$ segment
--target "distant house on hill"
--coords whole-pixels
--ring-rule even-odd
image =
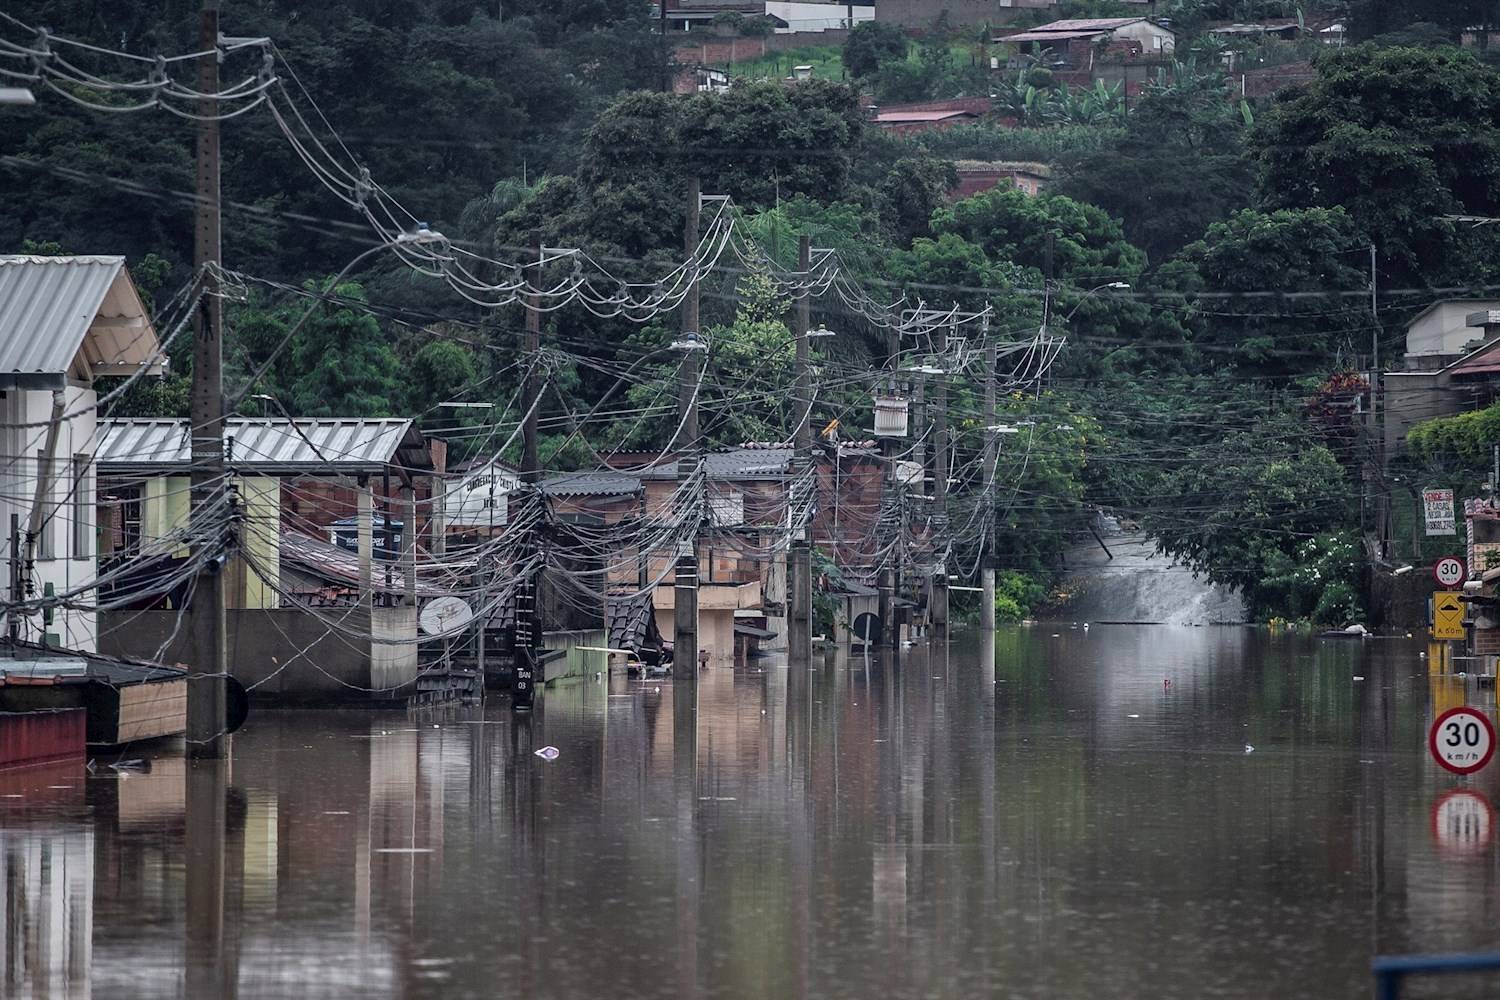
[[[962,160],[954,162],[960,183],[948,193],[950,200],[960,200],[1006,184],[1013,186],[1027,195],[1034,196],[1039,194],[1051,183],[1052,169],[1048,164],[1031,162],[987,161]]]
[[[1002,26],[1029,12],[1053,10],[1060,0],[879,0],[875,14],[876,20],[897,25],[917,32],[929,29],[942,17],[950,28],[978,26]],[[1128,6],[1150,11],[1154,6],[1154,0],[1121,0]]]
[[[1173,31],[1143,17],[1122,18],[1064,19],[1020,32],[996,35],[993,42],[1013,47],[1014,57],[1037,56],[1047,63],[1070,69],[1090,69],[1104,56],[1122,57],[1148,55],[1167,55],[1175,50],[1176,35]]]

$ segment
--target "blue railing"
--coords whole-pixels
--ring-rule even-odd
[[[1372,970],[1375,976],[1377,1000],[1399,1000],[1403,979],[1413,975],[1493,971],[1500,970],[1500,952],[1416,956],[1395,956],[1377,957],[1372,963]]]

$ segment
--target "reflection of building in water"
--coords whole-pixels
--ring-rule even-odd
[[[32,997],[65,998],[89,996],[92,959],[94,835],[92,830],[22,829],[0,829],[0,897],[5,902],[0,912],[0,995],[19,998]]]

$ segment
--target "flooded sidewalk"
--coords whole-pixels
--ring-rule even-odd
[[[0,888],[4,898],[3,997],[779,997],[1368,997],[1373,954],[1486,948],[1494,943],[1496,854],[1489,841],[1451,841],[1433,823],[1443,795],[1459,782],[1429,762],[1424,743],[1433,705],[1494,695],[1429,679],[1416,641],[1275,636],[1255,628],[1042,625],[905,651],[897,664],[839,654],[803,673],[766,660],[747,671],[709,670],[696,687],[615,677],[546,691],[532,716],[514,716],[506,705],[414,713],[261,711],[235,737],[227,766],[191,765],[172,753],[147,754],[149,770],[54,768],[0,774]],[[1444,981],[1444,997],[1494,996],[1500,982]],[[1492,799],[1499,791],[1492,767],[1467,783]]]

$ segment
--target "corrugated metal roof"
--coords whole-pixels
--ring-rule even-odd
[[[1029,31],[997,38],[1001,42],[1051,42],[1099,37],[1108,33],[1105,29],[1095,30],[1051,31],[1036,29]]]
[[[308,418],[295,420],[260,418],[230,418],[224,428],[230,463],[239,468],[263,473],[376,472],[397,461],[397,453],[412,427],[409,418]],[[189,421],[171,418],[125,419],[100,420],[96,460],[101,472],[146,470],[185,471],[190,465]]]
[[[592,495],[628,495],[638,492],[641,488],[640,478],[617,472],[600,471],[571,473],[544,480],[542,487],[545,495],[562,497]]]
[[[736,448],[728,451],[709,453],[704,456],[705,471],[710,480],[730,480],[764,478],[779,478],[785,475],[795,455],[793,448]],[[648,469],[641,474],[644,479],[677,479],[679,461],[669,461]]]
[[[958,117],[977,117],[974,112],[961,109],[953,109],[940,111],[891,111],[877,112],[876,123],[898,123],[940,121]]]
[[[1085,31],[1110,30],[1145,21],[1144,17],[1126,17],[1124,18],[1104,18],[1062,19],[1031,29],[1034,32],[1047,32],[1080,30]]]
[[[157,338],[120,256],[56,256],[0,255],[0,380],[6,384],[54,382],[62,384],[97,317],[121,321],[120,327],[98,331],[87,358],[96,369],[140,364],[153,358],[158,348]]]

